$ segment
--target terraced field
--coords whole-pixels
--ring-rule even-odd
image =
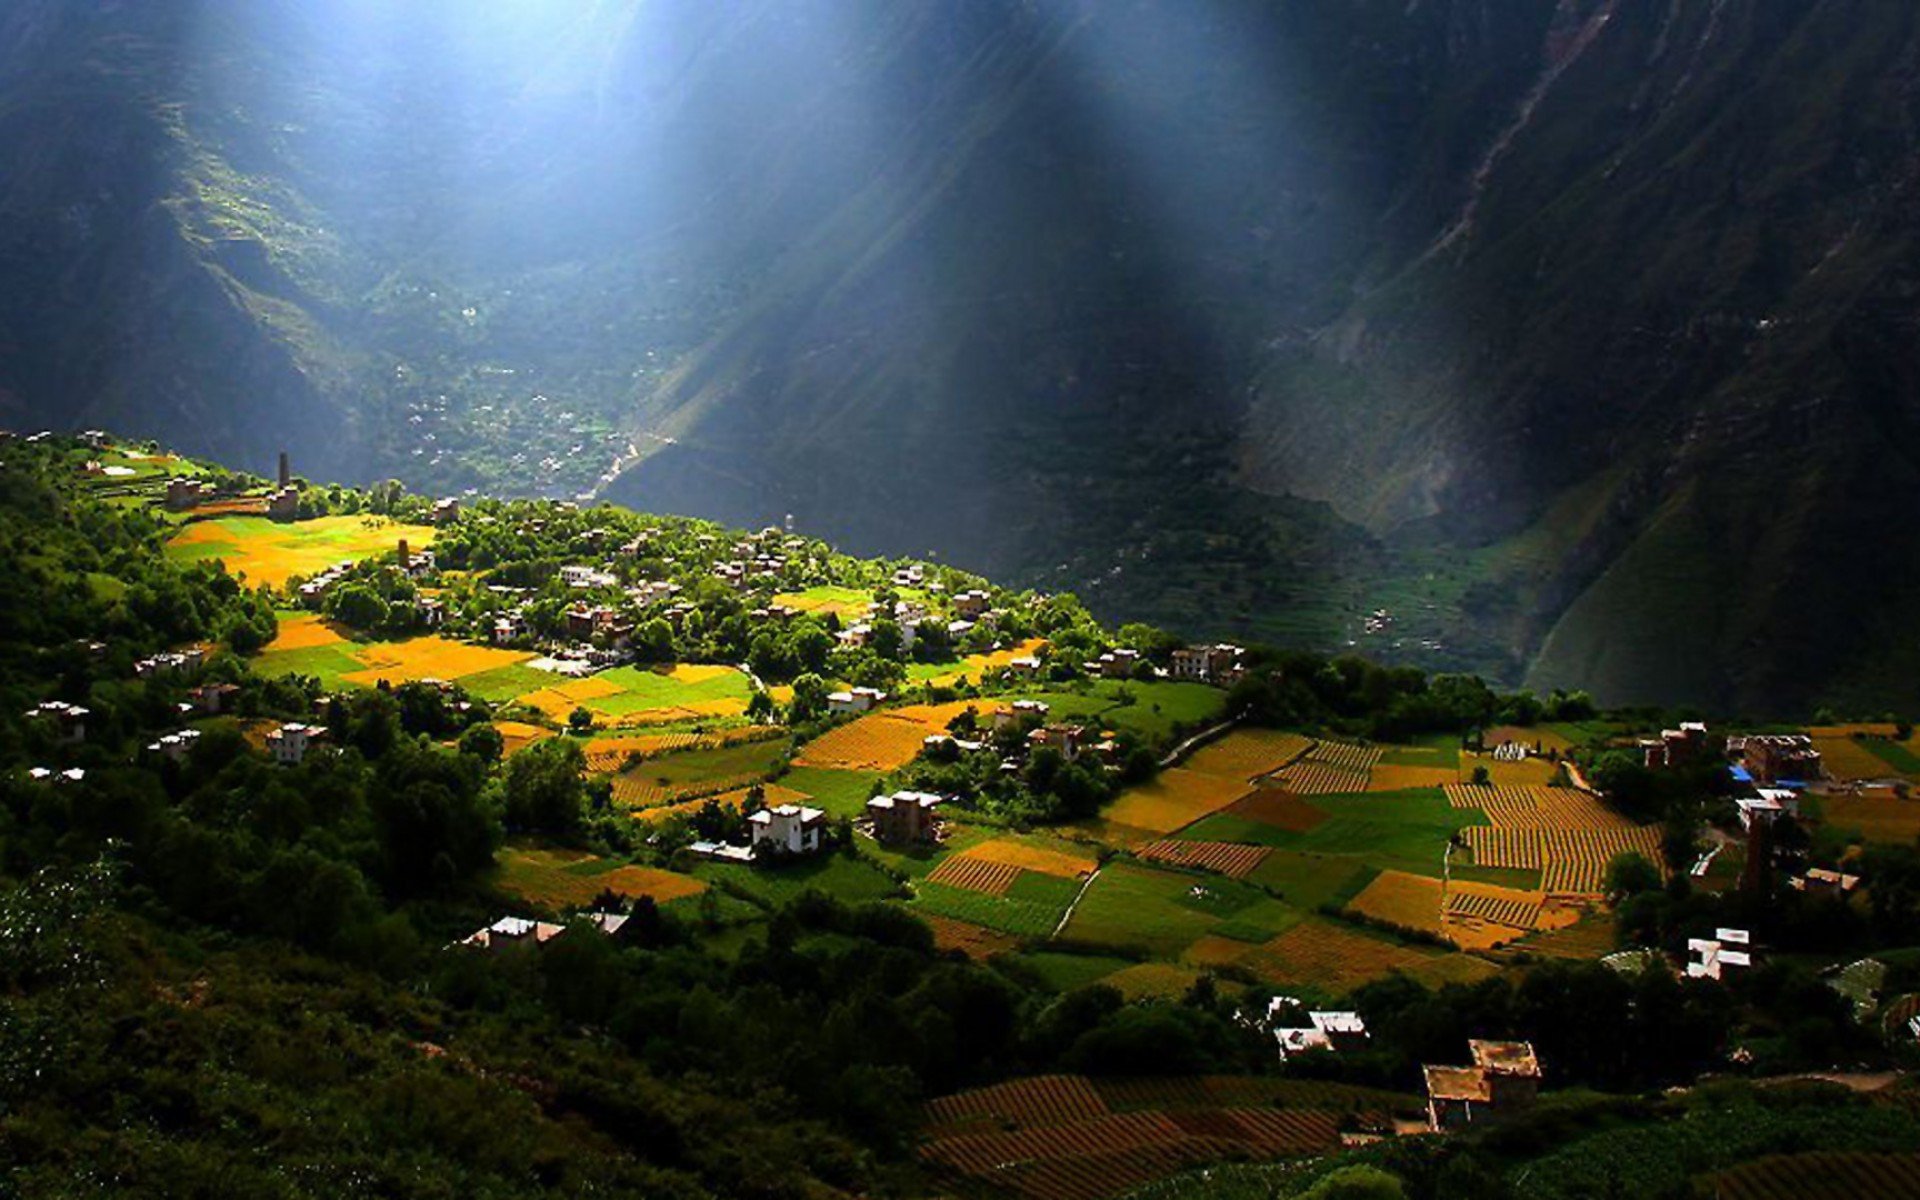
[[[979,710],[978,701],[959,701],[936,705],[911,705],[868,713],[834,728],[805,745],[795,760],[797,766],[884,772],[899,770],[921,752],[926,736],[945,732],[948,723],[971,707]]]
[[[1313,745],[1312,740],[1300,734],[1264,729],[1235,729],[1195,751],[1181,765],[1192,771],[1245,782],[1281,770],[1305,754]]]
[[[1235,878],[1245,878],[1258,868],[1270,852],[1267,848],[1236,843],[1176,840],[1163,840],[1143,846],[1138,852],[1139,856],[1147,860],[1217,872]]]
[[[1177,1170],[1221,1159],[1267,1159],[1321,1153],[1338,1146],[1340,1122],[1355,1111],[1378,1122],[1390,1108],[1407,1106],[1403,1098],[1328,1085],[1284,1099],[1264,1086],[1285,1081],[1185,1078],[1144,1081],[1116,1080],[1096,1082],[1077,1076],[1048,1076],[938,1099],[928,1104],[923,1160],[973,1189],[1040,1200],[1101,1200]]]
[[[1478,809],[1485,812],[1494,825],[1511,828],[1568,829],[1614,829],[1631,827],[1632,822],[1609,808],[1592,794],[1577,789],[1549,787],[1455,784],[1442,789],[1450,804],[1459,809]]]
[[[1470,827],[1462,832],[1476,865],[1543,871],[1543,890],[1551,894],[1589,896],[1600,895],[1606,865],[1615,855],[1629,850],[1639,852],[1657,865],[1661,864],[1659,828],[1630,826],[1602,829],[1568,830],[1488,827]]]

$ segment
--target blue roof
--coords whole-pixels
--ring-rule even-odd
[[[1739,766],[1731,766],[1729,769],[1731,777],[1736,781],[1744,783],[1752,783],[1752,775],[1745,767]]]

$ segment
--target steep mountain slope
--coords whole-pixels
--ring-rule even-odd
[[[317,473],[571,494],[609,475],[614,498],[752,523],[792,516],[860,551],[931,551],[1026,582],[1079,589],[1106,614],[1371,651],[1605,695],[1760,708],[1912,701],[1900,600],[1920,571],[1914,503],[1916,14],[1865,0],[1592,0],[1214,4],[897,0],[418,3],[175,0],[84,6],[24,0],[0,17],[0,136],[17,165],[0,184],[0,410],[12,421],[111,422],[263,465],[283,442]],[[1360,615],[1382,606],[1396,619],[1366,635]]]

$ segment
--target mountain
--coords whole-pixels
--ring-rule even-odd
[[[113,424],[263,467],[282,444],[314,475],[607,497],[755,525],[787,516],[860,552],[931,553],[1028,584],[1080,591],[1103,615],[1334,648],[1598,695],[1758,711],[1911,705],[1915,659],[1901,604],[1920,572],[1916,500],[1914,186],[1918,13],[1879,3],[1641,0],[1315,2],[812,0],[372,3],[22,0],[0,16],[0,142],[12,151],[0,201],[0,413],[15,423]]]

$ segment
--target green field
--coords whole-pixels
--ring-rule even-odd
[[[461,678],[460,684],[470,695],[494,704],[503,703],[528,693],[552,686],[557,680],[555,674],[520,664],[512,664]]]
[[[1920,775],[1920,759],[1903,744],[1886,738],[1862,738],[1859,744],[1894,770],[1904,775]]]
[[[806,767],[794,767],[777,780],[780,785],[808,794],[816,806],[836,816],[857,817],[864,813],[866,800],[871,796],[873,784],[882,776],[874,772]]]
[[[1113,956],[1039,951],[1008,954],[996,959],[995,963],[1017,977],[1030,977],[1052,990],[1063,992],[1086,986],[1135,964],[1131,960]]]
[[[1460,748],[1458,739],[1450,734],[1437,734],[1417,739],[1411,743],[1385,746],[1380,761],[1383,765],[1418,766],[1458,769]]]
[[[339,644],[278,651],[270,649],[249,661],[256,674],[266,677],[278,677],[292,675],[312,676],[318,678],[323,688],[330,690],[343,690],[351,686],[344,679],[345,675],[365,670],[365,664],[353,655],[354,643]]]
[[[774,739],[723,746],[671,752],[654,756],[621,774],[618,778],[665,789],[682,789],[703,783],[733,780],[749,776],[764,777],[778,769],[785,757],[786,742]]]
[[[894,880],[868,862],[843,854],[831,852],[776,866],[707,862],[696,865],[691,874],[716,885],[739,889],[772,905],[782,904],[812,889],[851,903],[886,899],[896,896],[900,890]]]
[[[1021,690],[1015,695],[1049,704],[1049,720],[1079,722],[1107,729],[1132,731],[1149,742],[1164,743],[1177,726],[1196,726],[1218,717],[1224,709],[1225,693],[1208,685],[1183,682],[1127,682],[1102,680],[1091,683],[1085,690]]]
[[[751,683],[744,674],[733,669],[695,683],[644,667],[624,666],[596,674],[591,678],[622,688],[621,693],[583,701],[587,707],[616,717],[649,710],[681,707],[726,700],[748,701],[752,693]]]
[[[1172,959],[1195,940],[1232,922],[1235,937],[1265,925],[1275,934],[1298,918],[1259,888],[1215,876],[1201,876],[1151,868],[1130,863],[1114,863],[1103,869],[1084,893],[1063,935],[1081,941],[1118,946],[1139,946],[1157,957]]]
[[[1046,937],[1053,932],[1071,899],[1071,895],[1056,904],[1041,900],[989,895],[981,892],[922,880],[914,885],[915,897],[909,909],[963,921],[1021,936]]]
[[[1285,849],[1274,849],[1250,876],[1250,880],[1278,893],[1285,901],[1310,911],[1326,904],[1342,905],[1360,892],[1378,871],[1347,856],[1327,856]]]

